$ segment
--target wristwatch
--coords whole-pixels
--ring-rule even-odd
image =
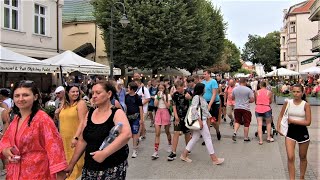
[[[75,140],[79,140],[79,138],[78,137],[74,137]]]

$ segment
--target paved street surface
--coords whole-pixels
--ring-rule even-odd
[[[212,165],[210,158],[205,147],[201,145],[202,141],[201,138],[192,152],[190,156],[192,163],[188,163],[184,162],[179,159],[181,152],[185,148],[184,137],[180,136],[179,144],[177,152],[177,159],[172,162],[167,162],[167,156],[170,154],[166,152],[167,146],[166,134],[163,132],[161,136],[161,141],[159,149],[159,154],[160,158],[156,160],[151,160],[151,156],[154,151],[154,129],[149,127],[149,120],[147,123],[147,138],[140,146],[139,156],[135,159],[131,159],[131,153],[129,156],[129,167],[127,175],[127,179],[288,179],[287,162],[284,142],[284,138],[279,135],[275,137],[275,143],[269,143],[265,141],[262,146],[258,145],[258,141],[254,134],[257,128],[256,120],[253,116],[250,132],[250,136],[252,141],[248,143],[243,141],[243,127],[239,128],[237,142],[234,143],[231,139],[233,131],[229,124],[222,122],[221,127],[222,138],[220,142],[217,140],[215,131],[212,127],[211,132],[213,140],[213,144],[218,156],[225,158],[225,163],[220,166]],[[308,155],[308,166],[306,175],[306,179],[319,179],[319,172],[320,162],[319,157],[320,143],[319,124],[320,106],[312,106],[312,124],[309,128],[310,137],[312,138],[309,148]],[[277,105],[273,105],[273,114],[277,118],[282,106]],[[297,172],[299,172],[299,160],[296,161]],[[254,112],[254,105],[252,105],[252,112]],[[132,141],[128,142],[132,147]],[[295,156],[298,157],[298,150]],[[266,134],[264,138],[266,141]]]
[[[280,136],[275,136],[275,143],[269,143],[265,141],[262,146],[258,145],[258,140],[254,136],[257,126],[255,117],[253,117],[250,132],[251,142],[247,143],[243,141],[243,126],[238,132],[238,141],[234,143],[231,139],[233,131],[229,124],[222,122],[221,127],[222,139],[218,142],[214,129],[211,129],[214,147],[218,157],[225,157],[225,164],[218,166],[212,164],[205,147],[201,145],[202,140],[200,139],[197,145],[193,150],[190,157],[193,161],[192,163],[187,163],[180,160],[179,157],[183,149],[185,148],[184,137],[181,135],[177,152],[177,159],[172,162],[167,162],[167,141],[164,132],[161,136],[161,141],[159,149],[160,158],[154,161],[150,159],[154,151],[154,128],[149,128],[149,119],[147,122],[147,139],[140,144],[139,156],[135,159],[131,158],[132,149],[130,149],[129,162],[129,166],[127,174],[127,179],[214,179],[288,179],[287,162],[284,142],[284,138]],[[320,161],[319,157],[320,143],[319,122],[320,106],[312,106],[312,124],[309,128],[311,140],[308,153],[308,166],[306,175],[306,179],[316,180],[320,178]],[[281,106],[277,105],[273,105],[273,111],[276,122]],[[299,161],[296,157],[297,174],[299,171]],[[132,141],[130,140],[129,144],[132,148]],[[298,158],[298,147],[297,149],[296,155]],[[252,113],[254,108],[252,105]],[[266,139],[266,134],[263,138]],[[0,179],[5,179],[2,176]]]

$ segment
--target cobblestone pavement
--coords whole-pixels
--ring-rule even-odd
[[[198,143],[191,153],[190,158],[194,161],[191,163],[187,163],[180,160],[179,157],[183,149],[185,148],[184,137],[180,136],[177,152],[177,159],[172,162],[167,162],[167,156],[170,154],[166,152],[167,146],[167,141],[164,133],[161,134],[161,140],[159,150],[159,154],[160,158],[154,161],[150,159],[154,149],[154,128],[149,127],[149,119],[146,123],[147,129],[147,138],[140,145],[138,158],[132,159],[129,153],[129,166],[127,174],[127,179],[288,179],[287,161],[284,143],[284,138],[280,136],[275,136],[275,143],[269,143],[265,141],[262,146],[258,146],[258,141],[254,134],[257,128],[256,120],[253,116],[249,134],[252,142],[247,143],[243,142],[243,127],[239,128],[237,142],[234,143],[231,139],[233,131],[227,122],[222,122],[220,127],[222,135],[221,141],[217,141],[215,130],[211,128],[212,139],[215,150],[218,156],[225,158],[225,163],[220,166],[212,165],[205,147],[201,145],[201,138]],[[306,175],[306,179],[314,180],[320,178],[320,161],[319,157],[320,143],[319,122],[320,106],[312,106],[312,123],[309,129],[311,141],[308,152],[308,166]],[[282,106],[277,105],[273,105],[273,112],[275,119],[275,124]],[[298,148],[296,154],[296,173],[298,178],[299,171]],[[254,105],[251,106],[252,112],[254,112]],[[132,146],[132,141],[130,140],[128,145]],[[264,135],[264,140],[266,140],[266,135]],[[133,151],[130,148],[130,154]],[[5,177],[0,177],[1,180]]]

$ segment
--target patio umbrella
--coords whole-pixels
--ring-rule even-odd
[[[320,68],[315,66],[313,67],[311,67],[304,70],[301,72],[303,73],[318,74],[320,74]]]
[[[283,68],[278,68],[280,69],[277,69],[273,71],[266,74],[267,77],[276,76],[290,76],[299,75],[299,73],[298,72]]]

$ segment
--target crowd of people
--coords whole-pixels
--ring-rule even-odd
[[[196,75],[185,77],[154,79],[144,82],[139,74],[135,73],[131,82],[125,88],[123,80],[110,81],[97,80],[86,87],[81,87],[77,84],[69,84],[65,87],[59,86],[52,90],[48,100],[45,103],[34,81],[23,80],[15,84],[12,90],[4,89],[0,90],[1,137],[0,146],[1,157],[6,171],[1,172],[9,179],[76,179],[80,177],[84,179],[125,179],[128,166],[129,147],[128,142],[132,139],[131,158],[139,158],[139,146],[147,136],[146,131],[147,119],[151,120],[149,126],[154,127],[155,133],[154,140],[154,152],[151,156],[151,160],[158,160],[159,152],[161,128],[164,127],[167,141],[166,148],[169,154],[166,160],[171,161],[176,159],[178,152],[182,161],[191,163],[190,153],[201,137],[213,164],[218,166],[226,161],[215,152],[210,132],[210,127],[214,128],[218,140],[222,139],[222,133],[232,133],[232,141],[240,140],[237,136],[240,125],[244,125],[244,143],[252,141],[248,134],[252,118],[250,104],[255,102],[255,116],[258,124],[257,133],[259,145],[263,145],[264,141],[271,143],[275,141],[272,134],[272,125],[274,120],[271,107],[273,96],[269,82],[265,79],[251,79],[249,83],[246,78],[234,79],[227,79],[218,74],[213,78],[210,70],[205,70],[203,76]],[[289,129],[286,138],[286,146],[288,158],[288,166],[290,178],[295,176],[294,159],[295,143],[299,143],[300,169],[300,178],[304,178],[307,165],[306,156],[310,139],[307,128],[311,123],[310,106],[303,97],[306,89],[300,84],[292,86],[293,99],[284,104],[278,119],[277,126],[278,132],[280,128],[279,123],[288,105],[289,123]],[[118,137],[103,150],[98,149],[111,130],[117,123],[122,123],[123,127]],[[191,107],[199,107],[201,113],[191,114],[199,123],[201,129],[191,130],[186,127],[185,120]],[[233,128],[233,132],[221,132],[219,126],[222,120],[226,122]],[[180,134],[185,136],[185,149],[177,150]],[[54,114],[50,117],[41,107],[54,106]],[[263,139],[263,126],[266,126],[267,138]]]
[[[320,97],[320,80],[319,75],[314,75],[308,74],[305,78],[301,78],[297,80],[299,82],[291,81],[283,81],[283,82],[279,84],[279,89],[282,94],[290,94],[290,92],[292,92],[294,85],[298,83],[302,85],[304,93],[307,96]]]

